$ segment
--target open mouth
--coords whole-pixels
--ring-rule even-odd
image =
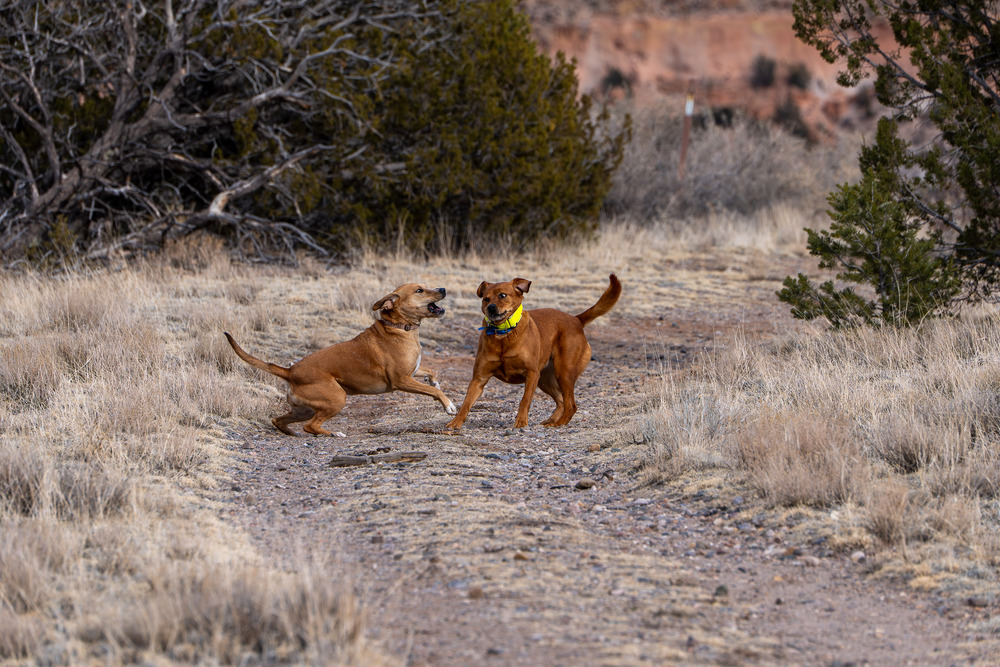
[[[436,303],[428,304],[427,309],[431,316],[440,317],[445,313],[445,308],[439,307]]]

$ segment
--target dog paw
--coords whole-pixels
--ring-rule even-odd
[[[453,415],[457,414],[457,408],[453,403],[449,401],[445,408],[446,414]]]

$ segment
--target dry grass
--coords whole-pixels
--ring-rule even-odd
[[[532,304],[582,310],[606,287],[608,273],[617,271],[627,288],[614,313],[592,326],[613,326],[617,316],[652,319],[666,310],[703,313],[707,306],[770,298],[779,279],[772,259],[802,254],[801,227],[812,222],[789,205],[776,205],[746,217],[718,211],[685,225],[665,218],[652,222],[623,217],[606,223],[596,241],[517,254],[502,248],[458,258],[359,253],[353,265],[329,270],[308,259],[300,271],[240,267],[220,249],[200,241],[171,247],[164,258],[114,272],[66,275],[0,274],[0,563],[0,659],[45,660],[53,664],[158,662],[215,663],[268,662],[380,664],[384,661],[362,637],[358,598],[329,582],[342,580],[336,566],[313,563],[291,572],[264,569],[245,535],[219,523],[210,492],[223,484],[231,431],[264,427],[283,405],[282,384],[235,361],[220,332],[226,327],[254,355],[285,364],[323,345],[352,337],[372,320],[371,304],[397,284],[415,281],[447,286],[449,319],[477,321],[479,281],[525,276],[533,281]],[[940,324],[919,333],[834,336],[816,331],[768,344],[740,337],[690,378],[652,370],[666,380],[633,426],[648,442],[647,471],[661,479],[711,469],[739,475],[771,506],[804,503],[842,510],[843,531],[921,554],[929,572],[992,568],[1000,549],[995,533],[1000,462],[996,449],[997,328],[993,319],[982,318],[962,324]],[[426,348],[468,343],[469,332],[456,326],[429,326],[422,336]],[[932,545],[943,545],[949,556],[931,555]]]
[[[615,312],[644,317],[662,300],[684,303],[705,298],[687,293],[705,280],[694,267],[663,288],[662,277],[716,245],[725,247],[726,267],[705,285],[721,294],[738,295],[761,283],[759,273],[769,253],[795,252],[800,217],[780,206],[743,222],[727,214],[712,215],[693,232],[673,223],[636,224],[624,218],[606,225],[599,240],[570,247],[546,246],[526,254],[499,247],[457,259],[359,252],[353,265],[330,270],[304,257],[302,270],[252,269],[233,264],[220,246],[202,239],[170,246],[163,258],[113,271],[62,275],[0,274],[0,563],[0,659],[32,659],[42,654],[53,664],[163,661],[213,663],[286,661],[378,664],[383,661],[363,640],[356,596],[329,583],[342,580],[336,566],[312,564],[295,573],[263,569],[244,535],[219,525],[209,493],[223,484],[229,432],[247,428],[271,428],[268,420],[284,403],[282,384],[236,360],[220,332],[227,328],[254,354],[284,364],[320,347],[354,336],[372,321],[371,304],[398,284],[415,281],[447,286],[449,319],[477,321],[479,282],[523,275],[535,281],[533,303],[582,310],[604,289],[613,270],[630,286]],[[462,327],[431,326],[422,335],[427,348],[469,343]]]
[[[705,469],[729,471],[730,480],[748,484],[771,507],[812,506],[853,518],[837,527],[854,545],[859,528],[871,548],[881,548],[884,568],[913,574],[922,568],[954,583],[980,567],[993,571],[1000,563],[996,532],[1000,525],[1000,506],[997,501],[1000,478],[1000,401],[997,390],[1000,373],[1000,318],[992,313],[969,313],[963,320],[930,322],[918,330],[834,332],[810,330],[763,342],[736,335],[683,381],[667,373],[647,412],[644,436],[650,441],[645,466],[651,480],[658,481]]]
[[[263,275],[246,278],[217,244],[194,243],[170,248],[162,260],[118,271],[50,277],[32,274],[0,275],[0,546],[0,660],[44,658],[48,664],[123,664],[170,661],[205,664],[281,661],[304,663],[380,664],[383,660],[363,642],[358,600],[352,592],[328,583],[341,580],[335,566],[315,567],[308,575],[263,570],[242,535],[218,528],[210,500],[199,490],[218,486],[226,457],[217,428],[265,419],[281,396],[274,383],[247,383],[248,369],[234,365],[220,330],[268,332],[288,324],[288,306],[277,299],[258,300]]]
[[[633,141],[629,144],[606,203],[609,210],[627,214],[641,220],[684,219],[724,211],[746,216],[779,204],[814,212],[825,210],[826,195],[838,184],[856,177],[857,139],[845,136],[835,144],[809,146],[805,140],[769,125],[737,115],[730,127],[709,126],[691,131],[684,178],[679,172],[683,118],[678,112],[683,104],[664,104],[638,109],[627,109],[633,118]]]

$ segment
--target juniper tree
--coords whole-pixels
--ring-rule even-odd
[[[366,233],[420,246],[433,239],[438,247],[463,248],[501,238],[525,245],[541,237],[565,236],[592,229],[629,135],[628,123],[619,133],[611,133],[608,113],[595,110],[589,96],[580,96],[574,65],[560,53],[553,59],[540,52],[531,35],[531,25],[513,0],[466,2],[452,0],[442,7],[454,38],[445,45],[409,43],[400,67],[395,69],[383,91],[373,132],[366,135],[372,151],[400,168],[379,178],[361,174],[342,183],[355,204],[352,213],[364,220]]]
[[[805,276],[787,279],[779,297],[793,306],[793,315],[808,318],[823,315],[840,324],[857,319],[874,322],[911,323],[947,307],[955,298],[992,298],[1000,281],[1000,101],[997,78],[1000,65],[1000,31],[997,2],[927,0],[896,2],[881,0],[796,0],[793,8],[798,38],[816,47],[826,60],[844,64],[839,83],[851,87],[872,76],[875,96],[889,111],[879,122],[875,143],[863,149],[859,161],[864,177],[860,185],[844,186],[830,198],[835,226],[829,234],[810,232],[810,249],[826,267],[843,268],[842,279],[860,283],[874,296],[861,297],[853,288],[839,289],[829,282],[817,290]],[[900,129],[918,121],[936,129],[932,140],[918,145],[904,139]],[[894,43],[881,43],[874,33],[879,24],[890,27]],[[844,243],[862,250],[868,264],[857,264],[860,255],[845,251]],[[888,273],[895,273],[894,280],[881,280]]]

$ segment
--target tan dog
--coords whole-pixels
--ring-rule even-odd
[[[442,317],[445,310],[436,304],[446,296],[445,288],[432,289],[418,284],[404,284],[371,306],[378,313],[376,322],[352,340],[333,345],[308,355],[288,368],[265,362],[246,353],[229,334],[224,334],[238,356],[250,365],[286,380],[289,384],[287,399],[292,409],[286,414],[272,419],[273,425],[285,434],[296,435],[289,428],[290,424],[309,420],[303,430],[314,435],[331,435],[323,426],[324,422],[338,414],[345,405],[347,395],[385,393],[396,390],[432,396],[442,404],[448,414],[456,414],[455,406],[440,389],[432,371],[423,372],[430,384],[424,384],[413,378],[420,366],[421,350],[417,329],[422,319]]]
[[[563,426],[570,421],[576,410],[574,391],[575,383],[591,359],[591,349],[584,332],[584,326],[611,309],[621,294],[621,284],[612,273],[609,286],[596,304],[584,312],[575,316],[553,309],[536,309],[524,312],[522,308],[523,295],[528,292],[531,282],[522,278],[502,283],[482,283],[477,291],[485,318],[474,364],[473,375],[461,408],[445,428],[460,429],[490,378],[495,377],[506,383],[525,385],[514,426],[520,428],[527,426],[528,415],[535,390],[539,387],[556,401],[555,411],[542,424],[548,426]]]

